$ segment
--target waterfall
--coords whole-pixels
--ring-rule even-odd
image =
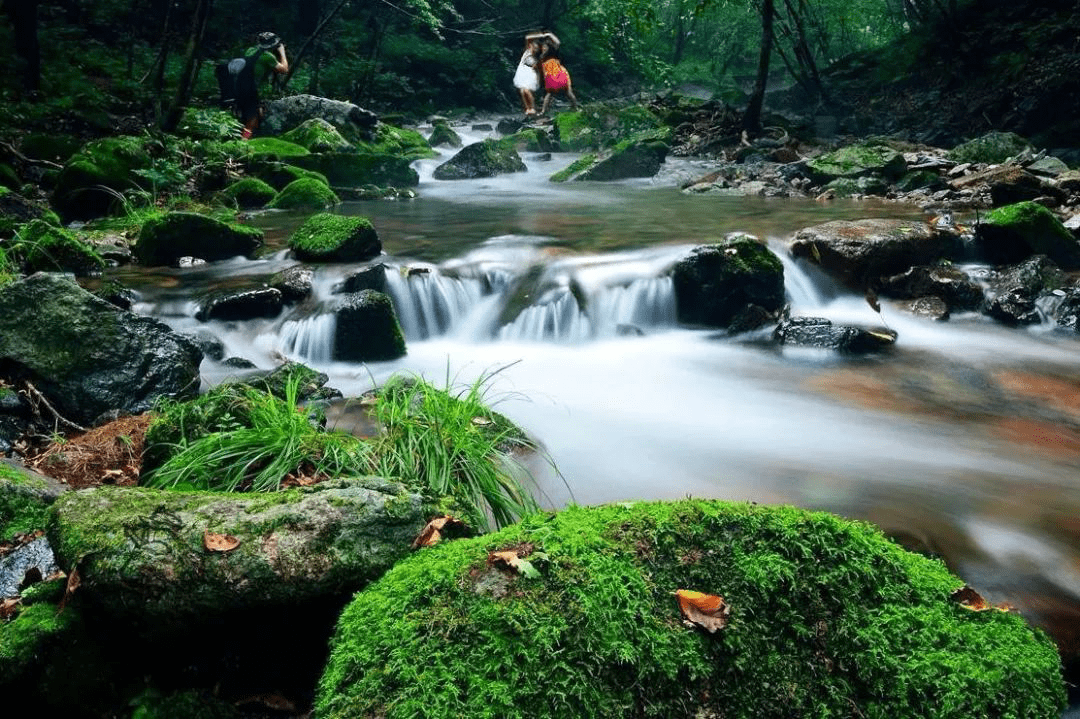
[[[498,338],[504,340],[524,340],[531,341],[554,340],[572,341],[588,339],[592,334],[591,321],[581,310],[575,297],[567,290],[563,290],[555,299],[531,306],[522,311],[512,322],[500,328],[497,333]]]
[[[273,349],[287,356],[296,357],[309,362],[327,362],[331,360],[334,334],[336,327],[336,316],[332,313],[323,313],[296,320],[286,320],[277,331],[273,345]]]
[[[403,272],[391,270],[387,272],[387,288],[407,340],[421,340],[444,334],[461,321],[477,304],[484,293],[484,284],[480,279],[447,277],[434,269],[426,269],[421,272]]]

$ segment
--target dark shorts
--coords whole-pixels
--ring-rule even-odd
[[[235,100],[236,109],[241,121],[245,123],[254,118],[258,117],[260,108],[260,102],[257,93],[246,93],[238,96]]]

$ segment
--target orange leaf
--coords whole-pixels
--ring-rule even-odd
[[[205,531],[203,539],[204,546],[207,550],[217,552],[228,552],[238,547],[240,543],[239,539],[233,536],[225,534],[219,534]]]
[[[712,633],[726,626],[730,609],[726,604],[721,596],[713,595],[691,590],[679,589],[675,593],[681,613],[691,623],[703,628]]]
[[[1011,605],[1005,604],[1001,604],[995,605],[987,602],[985,598],[970,586],[966,585],[950,594],[950,598],[960,604],[960,606],[973,611],[985,611],[991,609],[996,609],[1000,611],[1009,611],[1014,609]]]
[[[515,572],[527,578],[536,578],[541,576],[531,562],[525,558],[533,554],[533,545],[525,544],[515,549],[490,552],[488,558],[489,565],[496,565]],[[540,557],[545,555],[538,554],[535,556]]]
[[[448,528],[463,528],[467,525],[463,522],[449,515],[445,515],[431,520],[427,524],[416,538],[412,544],[412,548],[416,548],[431,546],[442,540],[442,532]]]
[[[81,578],[77,568],[73,568],[67,579],[65,593],[58,606],[58,611],[63,610],[70,599],[81,583]]]

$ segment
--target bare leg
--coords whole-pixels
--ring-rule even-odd
[[[543,101],[541,110],[539,114],[542,115],[546,115],[552,99],[553,93],[550,92],[546,93]]]
[[[567,95],[571,103],[573,109],[577,109],[578,105],[577,99],[572,90],[572,85],[568,79],[568,81],[566,89]]]

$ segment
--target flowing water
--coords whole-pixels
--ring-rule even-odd
[[[1075,653],[1080,642],[1080,340],[1045,328],[1009,329],[972,314],[941,323],[912,317],[887,304],[882,316],[811,269],[787,258],[787,244],[796,229],[834,219],[923,216],[919,209],[898,205],[681,194],[677,183],[712,169],[701,163],[671,162],[656,179],[612,183],[551,184],[546,178],[575,158],[561,153],[547,159],[524,153],[528,172],[480,180],[441,182],[430,179],[437,160],[420,162],[419,200],[347,203],[341,211],[370,217],[383,241],[391,294],[408,339],[408,355],[398,361],[360,365],[330,362],[334,319],[329,310],[335,286],[360,266],[315,267],[315,298],[273,320],[198,323],[195,301],[211,287],[250,285],[295,262],[283,251],[261,260],[240,260],[184,270],[124,271],[124,280],[143,294],[139,309],[180,329],[207,328],[225,342],[228,352],[268,369],[285,355],[319,368],[347,395],[357,395],[396,372],[418,373],[434,383],[463,386],[487,376],[487,400],[540,440],[562,476],[537,468],[538,488],[549,506],[692,496],[764,503],[789,503],[871,521],[914,548],[935,553],[991,600],[1011,602]],[[763,334],[738,337],[678,326],[668,269],[691,248],[737,230],[763,237],[783,260],[792,313],[864,325],[888,324],[900,337],[892,351],[863,359],[821,351],[776,349]],[[303,217],[272,213],[254,219],[278,246]],[[203,378],[214,384],[237,371],[206,360]]]

